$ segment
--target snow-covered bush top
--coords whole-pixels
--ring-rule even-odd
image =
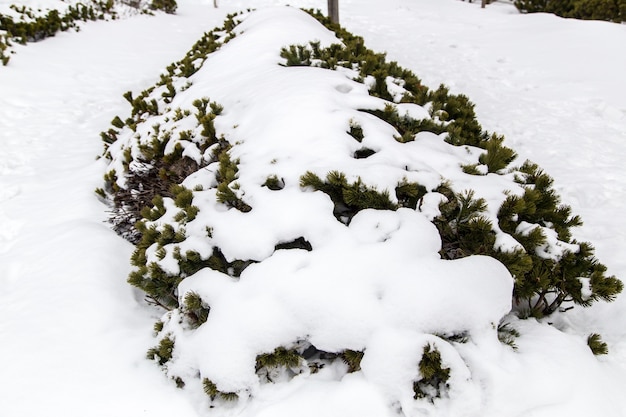
[[[456,343],[496,339],[497,324],[511,309],[512,296],[525,301],[538,314],[547,313],[569,300],[584,304],[599,298],[610,299],[622,289],[619,280],[605,277],[589,246],[570,241],[568,227],[579,224],[550,188],[551,182],[534,164],[510,169],[515,153],[502,145],[502,138],[482,131],[466,97],[450,95],[444,87],[430,92],[414,75],[364,48],[361,40],[340,29],[331,32],[306,13],[288,7],[254,12],[226,22],[225,27],[206,34],[182,60],[170,66],[156,86],[137,95],[124,95],[134,108],[127,120],[113,119],[113,127],[103,134],[109,166],[102,195],[114,203],[116,230],[138,245],[132,260],[136,268],[128,281],[145,291],[150,301],[169,310],[155,328],[160,343],[148,352],[178,384],[194,391],[204,390],[211,404],[237,399],[240,408],[268,382],[286,382],[296,377],[338,381],[353,372],[410,415],[440,398],[471,397],[475,389],[470,370],[454,348]]]

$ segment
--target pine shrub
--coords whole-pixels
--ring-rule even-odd
[[[74,30],[80,31],[80,22],[103,20],[113,20],[118,18],[117,6],[122,5],[136,8],[139,13],[146,13],[152,10],[162,10],[168,13],[174,13],[177,7],[175,0],[153,0],[151,4],[147,5],[145,0],[130,1],[118,0],[83,0],[85,1],[69,5],[62,15],[57,9],[46,10],[45,14],[40,10],[36,10],[26,6],[11,5],[10,7],[20,16],[17,20],[7,15],[0,14],[0,60],[3,65],[7,65],[10,57],[6,52],[12,41],[22,44],[41,41],[46,38],[55,36],[60,31]]]
[[[484,131],[476,119],[473,104],[463,95],[451,95],[445,85],[431,91],[411,72],[365,48],[363,40],[316,13],[316,17],[336,31],[343,43],[322,47],[319,42],[285,47],[281,52],[283,66],[316,66],[327,69],[350,68],[356,82],[368,83],[370,94],[387,102],[377,110],[363,109],[369,121],[372,115],[396,129],[396,147],[411,147],[423,131],[425,140],[440,141],[448,148],[468,156],[457,170],[473,175],[507,176],[512,186],[496,208],[475,190],[459,190],[444,178],[436,188],[413,181],[413,168],[401,168],[396,186],[386,190],[367,183],[358,175],[336,169],[319,174],[307,170],[298,178],[301,191],[323,192],[332,202],[334,218],[348,226],[355,215],[365,209],[394,211],[407,208],[421,212],[424,201],[440,201],[438,214],[429,217],[441,236],[441,258],[451,260],[473,255],[487,255],[502,261],[516,281],[513,296],[519,315],[547,316],[569,303],[587,306],[598,300],[612,301],[622,289],[622,282],[605,274],[607,269],[594,258],[590,243],[573,241],[570,229],[581,224],[552,188],[552,179],[530,161],[514,167],[515,152],[504,145],[504,137]],[[285,180],[271,171],[254,184],[239,182],[245,166],[236,158],[238,142],[219,134],[217,123],[227,109],[205,97],[193,101],[189,108],[172,109],[167,105],[191,84],[187,79],[201,68],[208,56],[234,37],[235,16],[229,16],[223,27],[205,34],[181,60],[171,65],[154,86],[138,94],[129,92],[124,95],[133,108],[128,118],[114,117],[111,128],[101,135],[105,146],[104,157],[112,161],[99,194],[112,205],[114,229],[135,244],[129,282],[145,292],[147,301],[170,311],[154,327],[160,342],[147,355],[164,367],[174,356],[174,338],[171,327],[183,326],[182,333],[192,333],[216,316],[201,294],[191,291],[179,295],[179,283],[205,268],[220,272],[236,280],[255,259],[227,259],[222,251],[202,202],[207,201],[238,216],[245,216],[254,208],[244,201],[247,187],[262,186],[277,192],[285,187]],[[307,372],[314,373],[330,365],[344,373],[359,372],[365,349],[340,348],[333,352],[321,351],[305,339],[264,352],[256,352],[254,368],[262,383]],[[419,378],[413,382],[414,398],[432,401],[447,396],[452,369],[447,368],[436,345],[424,345],[418,367]],[[375,154],[365,130],[355,119],[365,123],[366,117],[345,120],[344,140],[359,148],[352,156],[362,160]],[[212,402],[237,400],[243,391],[228,392],[197,372],[205,392]],[[315,250],[305,235],[276,242],[273,250]],[[506,322],[498,327],[499,340],[515,349],[515,338],[520,334]],[[419,121],[399,110],[407,103],[423,106],[426,116]],[[471,335],[464,331],[440,336],[442,343],[464,343]],[[211,173],[204,182],[194,185],[192,175],[200,170]],[[498,237],[505,234],[517,244],[510,247],[497,246]],[[590,336],[589,345],[594,352],[602,350],[602,340]],[[208,245],[203,249],[193,246],[190,233],[203,234],[192,237]],[[168,375],[181,387],[187,382],[177,375]]]
[[[476,147],[484,150],[476,162],[462,167],[465,172],[502,174],[514,172],[525,190],[523,194],[510,194],[499,209],[496,224],[486,214],[486,203],[471,190],[459,194],[446,184],[433,191],[405,180],[396,186],[394,203],[388,190],[380,190],[364,184],[360,177],[349,183],[346,174],[336,171],[328,172],[324,180],[309,171],[300,178],[301,187],[325,192],[333,202],[335,217],[347,225],[355,214],[364,209],[395,210],[399,207],[418,208],[421,200],[428,192],[437,192],[447,199],[440,207],[440,215],[433,220],[442,237],[442,258],[451,259],[477,254],[495,257],[505,264],[516,280],[514,296],[517,305],[526,305],[533,315],[549,315],[566,302],[588,305],[595,300],[612,300],[622,289],[621,281],[605,276],[606,268],[593,257],[593,249],[589,243],[572,241],[570,229],[582,223],[569,207],[562,204],[552,187],[552,180],[535,165],[528,162],[517,168],[510,167],[517,154],[505,146],[503,136],[484,132],[476,120],[472,103],[464,95],[451,95],[444,85],[432,91],[422,85],[414,74],[366,48],[362,39],[330,23],[322,15],[314,15],[335,30],[344,43],[322,48],[317,41],[305,46],[288,46],[281,51],[287,65],[313,65],[330,68],[342,65],[358,71],[361,80],[371,76],[376,81],[369,94],[385,97],[388,103],[383,110],[365,110],[396,128],[399,142],[411,142],[422,130],[444,135],[450,145]],[[164,246],[173,242],[166,235],[176,235],[175,229],[155,230],[138,220],[155,221],[164,214],[163,198],[172,198],[180,210],[174,219],[181,225],[194,220],[201,209],[192,204],[194,191],[177,189],[177,184],[201,167],[217,162],[215,193],[219,202],[245,213],[253,208],[242,200],[243,193],[238,182],[238,162],[230,157],[231,144],[216,135],[214,121],[223,111],[222,107],[205,97],[194,102],[197,131],[181,130],[176,139],[174,132],[154,125],[152,137],[133,150],[128,149],[127,170],[124,175],[125,186],[121,186],[119,173],[112,171],[106,176],[104,189],[112,198],[115,208],[114,223],[118,232],[138,244],[137,269],[130,280],[165,305],[177,305],[175,288],[181,278],[171,277],[155,266],[143,265],[143,251],[156,242],[160,254],[164,255]],[[121,130],[132,129],[152,116],[159,115],[165,110],[153,96],[159,92],[160,99],[171,99],[176,92],[174,80],[196,71],[207,56],[230,38],[223,30],[207,33],[182,60],[170,66],[158,84],[135,97],[130,91],[124,95],[132,106],[131,116],[124,123],[120,117],[113,118],[111,130],[102,134],[107,146],[115,142]],[[171,251],[189,274],[209,264],[219,270],[242,270],[253,261],[243,260],[227,263],[220,254],[217,247],[210,259],[199,259],[196,254]],[[181,143],[171,146],[175,140],[193,141],[202,153],[212,148],[211,157],[200,164],[183,156]],[[432,118],[417,120],[399,113],[396,101],[428,106]],[[549,257],[541,250],[548,244],[546,234],[552,230],[569,249],[558,256]],[[496,234],[501,231],[513,237],[520,243],[518,248],[503,250],[495,248]],[[351,119],[348,134],[361,143],[365,138],[362,127]],[[406,91],[394,99],[381,86],[391,80]],[[187,110],[175,109],[173,120],[182,122],[193,114]],[[283,186],[277,177],[268,177],[265,186],[278,190]],[[370,156],[373,151],[365,146],[355,152],[356,159]],[[229,17],[223,28],[234,28],[234,15]],[[588,280],[592,293],[584,293],[582,280]],[[131,160],[145,169],[128,170]],[[524,224],[538,225],[528,230],[519,229]],[[142,242],[142,233],[148,233],[147,241]],[[155,277],[144,281],[153,272]]]
[[[626,21],[626,0],[516,0],[515,5],[521,12],[528,13],[543,12],[555,14],[562,17],[589,20],[601,20],[617,22],[618,23]]]

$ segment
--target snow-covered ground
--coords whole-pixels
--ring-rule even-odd
[[[126,281],[132,247],[108,229],[105,210],[92,191],[101,184],[105,163],[94,159],[102,151],[99,134],[115,115],[126,115],[130,109],[121,94],[129,90],[137,92],[153,84],[164,67],[180,58],[203,33],[222,23],[225,14],[241,9],[288,3],[268,0],[223,1],[216,10],[209,1],[180,0],[178,15],[139,16],[114,22],[88,22],[79,33],[63,33],[39,43],[18,48],[8,67],[0,68],[0,384],[0,416],[73,416],[202,415],[185,391],[177,390],[154,365],[144,359],[145,351],[154,344],[151,328],[157,313],[145,308]],[[547,15],[519,15],[512,5],[498,1],[482,11],[478,5],[454,0],[418,0],[356,1],[340,0],[342,23],[351,31],[364,37],[369,48],[388,52],[388,57],[411,69],[433,88],[442,82],[475,101],[479,120],[485,128],[506,135],[508,146],[542,166],[555,180],[555,188],[585,223],[574,235],[595,245],[599,259],[618,277],[626,278],[626,221],[622,215],[626,204],[626,168],[623,163],[626,151],[626,87],[622,79],[626,64],[626,25],[566,20]],[[626,305],[623,296],[614,303],[571,311],[553,319],[555,326],[531,321],[515,323],[523,335],[517,342],[520,351],[496,357],[489,363],[470,345],[465,348],[464,360],[481,374],[482,402],[467,409],[481,416],[626,416],[626,400],[621,394],[626,385]],[[309,384],[279,404],[269,394],[258,407],[258,415],[317,414],[332,415],[384,415],[378,395],[356,381],[329,398],[330,388]],[[611,354],[594,358],[583,341],[592,332],[602,333]],[[292,5],[325,9],[326,1],[289,1]]]

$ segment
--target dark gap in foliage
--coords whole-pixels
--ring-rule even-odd
[[[293,241],[281,243],[275,245],[275,250],[290,249],[302,249],[308,251],[312,251],[312,246],[309,241],[308,241],[303,237],[299,237]]]

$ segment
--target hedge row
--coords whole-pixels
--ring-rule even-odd
[[[589,20],[601,20],[610,21],[618,23],[626,21],[626,0],[516,0],[515,5],[521,12],[528,13],[543,12],[555,14],[562,17]]]
[[[118,15],[115,9],[116,4],[115,0],[87,0],[88,4],[78,3],[69,6],[64,14],[55,9],[49,10],[44,14],[29,7],[13,5],[9,6],[21,17],[17,20],[10,16],[0,14],[0,60],[3,65],[7,65],[10,59],[8,50],[13,42],[24,44],[41,40],[53,36],[60,31],[66,31],[70,29],[79,30],[78,22],[112,19],[116,19]],[[153,10],[162,10],[168,13],[174,13],[177,7],[175,0],[152,0],[149,4],[142,1],[123,2],[118,0],[118,4],[124,4],[139,9],[143,13],[149,13]]]

